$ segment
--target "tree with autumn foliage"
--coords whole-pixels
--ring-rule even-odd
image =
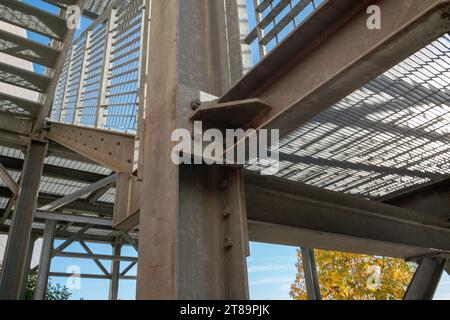
[[[321,295],[324,300],[391,300],[402,299],[413,276],[416,266],[414,263],[409,263],[399,259],[364,255],[320,250],[315,250],[315,256],[318,276],[320,285]],[[297,255],[298,259],[297,268],[298,271],[295,282],[291,287],[290,296],[296,300],[306,300],[307,297],[303,266],[302,261],[301,250],[297,250]]]

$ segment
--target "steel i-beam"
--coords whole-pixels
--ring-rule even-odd
[[[38,270],[34,300],[44,300],[48,283],[48,281],[51,263],[53,249],[54,235],[56,227],[56,220],[47,220],[45,226],[43,239],[41,253]]]
[[[432,300],[433,298],[440,280],[446,264],[446,259],[440,258],[426,257],[420,262],[415,274],[404,296],[404,300]]]
[[[120,260],[114,260],[111,264],[111,277],[109,291],[109,300],[117,300],[118,298],[119,283],[120,273]],[[113,246],[113,255],[116,256],[120,256],[121,252],[121,248],[122,246],[121,244],[116,242]]]
[[[234,47],[228,45],[229,39],[239,37],[239,20],[237,15],[231,16],[225,12],[238,12],[227,7],[237,5],[231,1],[185,0],[153,1],[151,26],[147,105],[153,106],[147,111],[145,127],[145,144],[143,156],[144,169],[142,191],[144,195],[140,215],[140,232],[137,295],[139,299],[248,299],[246,264],[247,245],[245,207],[241,169],[196,165],[184,165],[179,167],[172,162],[171,155],[173,144],[170,136],[176,128],[190,128],[191,101],[200,98],[200,90],[218,97],[227,90],[233,81],[242,75],[242,62],[229,61],[227,57],[240,57],[242,52],[227,52]]]
[[[308,300],[321,300],[320,288],[319,283],[316,266],[314,254],[314,249],[306,248],[301,248],[302,261],[304,269],[304,273],[307,291]]]
[[[11,226],[9,232],[0,284],[0,300],[20,299],[22,282],[17,279],[22,279],[29,266],[27,266],[26,259],[29,248],[29,243],[31,235],[34,212],[36,208],[38,191],[47,147],[46,143],[32,140],[30,144],[23,169],[22,176],[21,186],[18,199]]]

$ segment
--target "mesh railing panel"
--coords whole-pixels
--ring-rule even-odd
[[[65,63],[62,75],[58,84],[51,116],[52,121],[120,131],[135,132],[140,78],[141,56],[141,46],[143,34],[143,24],[144,0],[125,1],[122,6],[114,10],[100,23],[92,26],[81,35],[74,43],[70,53]]]
[[[253,28],[244,40],[247,44],[252,45],[252,49],[257,60],[261,59],[269,52],[292,31],[314,12],[324,0],[252,0],[247,3],[254,5],[249,7],[249,12]]]

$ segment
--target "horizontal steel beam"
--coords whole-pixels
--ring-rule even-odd
[[[245,178],[245,188],[250,239],[254,241],[354,252],[407,258],[432,252],[433,250],[450,251],[450,230],[446,219],[388,205],[344,194],[336,193],[283,180],[272,177],[247,174]]]
[[[37,210],[35,213],[35,218],[39,219],[52,220],[63,222],[71,222],[85,224],[91,224],[97,226],[112,227],[112,220],[109,219],[99,218],[89,216],[77,215],[73,215]]]
[[[112,233],[107,235],[100,234],[86,233],[78,237],[78,240],[81,240],[94,243],[109,244],[114,244],[115,238],[116,238]],[[66,240],[73,236],[74,232],[62,230],[55,230],[55,240]],[[33,228],[32,234],[35,238],[39,238],[43,236],[43,229]],[[0,234],[7,234],[9,230],[9,225],[0,225]],[[129,245],[126,241],[121,242],[122,245]],[[94,228],[90,229],[93,231],[99,230]],[[104,228],[100,231],[104,232]]]
[[[59,178],[72,181],[76,181],[86,183],[94,183],[98,181],[107,177],[106,175],[85,171],[77,170],[59,166],[44,164],[43,176],[55,178]],[[13,158],[4,156],[0,156],[0,163],[2,163],[6,169],[17,171],[21,171],[23,167],[24,160],[17,158]]]
[[[113,212],[113,203],[98,202],[93,204],[88,201],[84,199],[79,199],[65,206],[64,209],[65,210],[73,212],[79,212],[83,214],[88,214],[88,213],[108,216],[112,216]],[[53,194],[44,193],[40,193],[38,199],[38,205],[41,206],[49,204],[63,197],[62,196]],[[11,198],[13,195],[9,189],[5,187],[0,187],[0,198]],[[3,210],[0,210],[0,213],[3,214]]]
[[[99,189],[116,181],[117,177],[114,173],[113,175],[107,177],[86,187],[79,190],[73,193],[63,197],[53,202],[43,206],[39,208],[39,210],[46,211],[54,211],[67,205],[79,199],[83,196]]]
[[[112,216],[113,210],[113,203],[99,202],[92,204],[88,201],[84,199],[78,199],[66,205],[63,209],[73,212],[79,212],[84,214],[89,213],[94,213],[99,215]],[[62,198],[62,196],[58,195],[51,194],[45,193],[40,193],[38,199],[38,206],[44,206]]]
[[[52,123],[48,134],[48,138],[85,157],[99,164],[109,168],[117,172],[133,173],[133,163],[135,147],[135,136],[133,135],[110,131],[56,123]]]
[[[73,278],[90,279],[111,279],[111,276],[102,275],[90,274],[78,274],[80,275],[67,273],[57,272],[50,272],[49,275],[51,277]],[[122,275],[118,278],[121,280],[136,280],[137,276],[128,276]]]
[[[419,187],[420,188],[391,197],[383,200],[384,203],[421,212],[425,212],[430,215],[450,220],[450,179],[449,179],[432,184]]]
[[[98,254],[79,253],[75,252],[64,252],[56,251],[54,255],[56,256],[69,258],[90,259],[106,260],[115,261],[121,261],[132,262],[137,261],[137,257],[117,256]]]
[[[450,30],[450,0],[386,0],[372,1],[350,0],[328,0],[323,3],[317,11],[308,18],[226,94],[219,101],[228,102],[258,97],[272,107],[270,113],[259,121],[257,128],[279,129],[281,137],[297,128],[348,95]],[[369,30],[367,23],[369,16],[366,12],[368,4],[378,5],[382,13],[382,26],[380,30]]]

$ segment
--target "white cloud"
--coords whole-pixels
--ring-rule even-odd
[[[273,265],[256,266],[252,266],[248,268],[248,273],[249,273],[270,272],[275,271],[289,270],[293,268],[293,265],[289,264],[271,264]]]
[[[273,277],[269,278],[263,279],[258,280],[250,281],[250,286],[256,286],[274,284],[278,284],[285,285],[293,283],[295,281],[295,277]]]

